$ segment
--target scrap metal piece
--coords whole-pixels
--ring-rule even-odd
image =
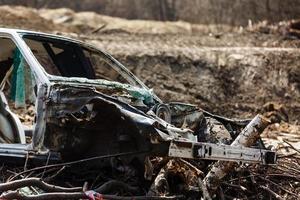
[[[258,139],[260,135],[263,131],[270,123],[267,119],[260,115],[257,115],[243,130],[239,135],[233,142],[230,146],[240,147],[245,146],[243,147],[248,147],[254,144]],[[209,172],[204,179],[204,183],[208,189],[210,193],[213,193],[218,187],[222,179],[223,178],[238,164],[234,162],[230,162],[218,161],[213,165],[211,170]]]
[[[28,146],[25,144],[1,144],[0,149],[0,162],[13,163],[13,164],[20,163],[24,163],[25,159],[30,159],[30,161],[38,163],[45,163],[45,161],[57,162],[61,160],[61,157],[59,153],[55,152],[45,152],[39,153],[29,150],[28,151]]]
[[[44,134],[46,130],[46,122],[47,112],[46,108],[47,94],[48,89],[46,84],[41,84],[38,86],[38,90],[37,109],[37,113],[35,127],[33,135],[32,142],[29,147],[29,149],[36,150],[36,151],[41,150],[42,145],[43,147],[44,138]]]
[[[175,141],[171,141],[169,148],[169,153],[167,154],[171,157],[175,157],[193,159],[211,160],[222,161],[230,161],[243,163],[266,164],[275,164],[276,160],[276,155],[274,151],[262,149],[249,148],[241,146],[233,146],[221,144],[206,143],[198,142]]]

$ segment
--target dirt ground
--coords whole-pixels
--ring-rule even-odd
[[[150,87],[162,99],[166,101],[178,101],[196,104],[211,112],[229,117],[242,118],[251,118],[257,113],[269,114],[273,111],[277,111],[273,119],[276,123],[267,129],[263,136],[266,143],[275,146],[284,155],[295,154],[300,147],[300,59],[299,55],[300,40],[290,27],[290,21],[272,25],[265,22],[248,27],[231,27],[219,25],[211,25],[207,26],[190,24],[185,22],[161,22],[134,20],[134,21],[108,17],[89,12],[76,13],[68,9],[54,10],[38,10],[21,7],[1,7],[0,9],[0,26],[13,27],[59,33],[87,41],[110,53],[130,69]],[[294,172],[299,176],[299,166]]]

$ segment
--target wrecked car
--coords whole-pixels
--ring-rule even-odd
[[[70,170],[68,177],[73,177],[75,171],[83,177],[73,180],[73,185],[79,185],[86,181],[90,182],[97,181],[98,186],[115,178],[129,185],[126,192],[134,190],[138,194],[150,193],[167,195],[171,192],[161,192],[156,175],[162,172],[154,168],[152,158],[170,159],[191,160],[198,162],[206,160],[210,163],[217,161],[222,162],[228,168],[232,168],[231,163],[275,164],[276,156],[274,152],[265,148],[259,139],[259,135],[269,122],[260,115],[251,120],[244,120],[232,119],[212,114],[193,105],[175,102],[164,103],[159,97],[140,80],[119,62],[109,54],[92,46],[76,40],[61,36],[21,30],[7,29],[0,29],[0,75],[1,81],[0,104],[0,159],[2,163],[8,163],[32,166],[41,166],[52,163],[68,163],[83,160],[76,170]],[[100,170],[108,174],[110,178],[96,177]],[[83,171],[97,171],[90,178]],[[209,184],[211,177],[207,177],[207,188],[214,188]],[[166,169],[166,165],[159,169]],[[194,190],[191,186],[188,190]]]

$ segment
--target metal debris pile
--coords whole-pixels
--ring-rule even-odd
[[[265,129],[261,137],[266,144],[273,144],[276,137],[279,145],[275,146],[278,153],[278,161],[277,165],[266,166],[258,164],[256,165],[244,163],[229,165],[233,167],[225,172],[227,175],[219,182],[212,182],[217,187],[213,189],[208,187],[207,176],[216,165],[216,162],[205,160],[200,160],[164,157],[147,157],[145,161],[145,166],[140,166],[126,165],[120,158],[123,156],[129,156],[126,153],[117,155],[101,156],[63,163],[59,163],[55,164],[47,163],[38,167],[29,168],[27,160],[22,164],[14,167],[3,165],[1,169],[1,178],[0,191],[2,192],[1,199],[39,199],[135,199],[246,199],[297,199],[300,192],[299,150],[294,141],[287,138],[282,138],[282,133],[286,130],[286,134],[290,133],[295,135],[299,134],[299,126],[292,126],[283,122],[278,124],[274,124]],[[111,168],[105,168],[98,170],[94,169],[88,164],[95,160],[105,162],[107,161],[112,163]],[[144,168],[144,174],[140,174],[140,168]],[[286,145],[281,144],[284,140]],[[285,151],[281,151],[284,147]]]
[[[203,194],[203,179],[206,172],[210,169],[209,163],[192,161],[184,159],[172,159],[152,158],[150,161],[153,166],[153,172],[156,176],[154,182],[148,181],[140,182],[135,186],[130,186],[119,180],[106,179],[104,172],[100,171],[93,181],[84,182],[81,187],[71,184],[79,181],[74,181],[69,171],[70,165],[64,165],[44,167],[37,168],[33,170],[28,169],[27,171],[21,168],[14,168],[14,169],[2,167],[2,183],[0,187],[2,194],[1,199],[105,199],[199,199],[201,195],[203,199],[264,199],[268,198],[273,199],[297,199],[300,192],[299,180],[300,180],[298,165],[299,165],[299,159],[293,156],[279,156],[278,165],[270,167],[242,165],[238,167],[227,176],[211,197],[207,191]],[[130,179],[131,170],[127,168],[123,178]]]

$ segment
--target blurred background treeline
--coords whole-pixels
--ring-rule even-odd
[[[66,7],[76,11],[93,11],[105,15],[130,19],[140,19],[166,21],[176,21],[180,20],[193,23],[208,24],[224,24],[238,26],[242,25],[243,26],[247,25],[250,18],[255,23],[259,21],[266,20],[270,22],[275,22],[298,18],[300,15],[300,0],[142,0],[82,0],[78,1],[72,0],[25,0],[0,0],[0,4],[13,5],[19,5],[37,8],[55,8]]]

